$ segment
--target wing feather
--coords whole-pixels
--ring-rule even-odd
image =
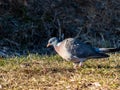
[[[94,49],[96,48],[94,48],[90,45],[80,42],[78,39],[70,38],[66,40],[66,45],[65,46],[67,49],[71,54],[80,58],[101,58],[109,56],[108,55],[103,53],[99,53]]]

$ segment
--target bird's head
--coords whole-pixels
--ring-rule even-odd
[[[58,39],[55,37],[53,37],[49,39],[48,42],[47,47],[52,46],[56,46],[58,43]]]

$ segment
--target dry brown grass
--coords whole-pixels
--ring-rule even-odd
[[[26,57],[18,57],[7,59],[6,60],[2,59],[0,61],[1,66],[0,67],[0,89],[3,90],[120,90],[120,54],[111,54],[111,57],[108,59],[94,60],[90,60],[86,62],[85,62],[83,67],[77,70],[73,69],[73,66],[71,62],[67,62],[63,60],[58,56],[53,56],[47,57],[49,56],[30,55]]]

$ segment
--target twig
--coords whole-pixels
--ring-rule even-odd
[[[59,40],[62,40],[64,38],[64,34],[62,34],[61,25],[60,21],[61,20],[57,19],[58,25],[59,29],[58,27],[59,35]]]
[[[78,34],[74,37],[77,38],[78,38],[82,30],[82,27],[77,29],[79,29],[79,30]]]
[[[8,42],[17,46],[21,46],[19,44],[14,41],[10,40],[6,38],[5,37],[5,41],[9,41]]]

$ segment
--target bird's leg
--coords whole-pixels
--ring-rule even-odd
[[[74,69],[77,69],[83,66],[83,62],[79,62],[81,63],[73,63],[74,67]]]
[[[83,62],[82,61],[78,63],[73,63],[74,67],[74,69],[77,69],[83,66]]]
[[[79,67],[82,67],[83,66],[83,62],[80,62],[79,65]]]
[[[73,63],[73,68],[76,69],[78,68],[78,63]]]

